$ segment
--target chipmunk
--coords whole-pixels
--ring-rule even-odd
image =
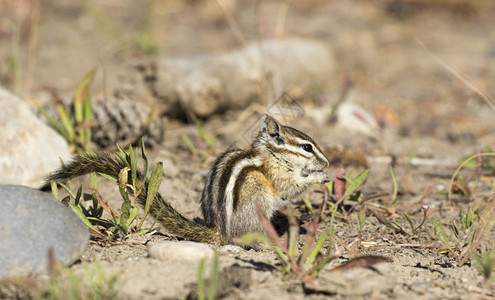
[[[200,201],[205,225],[196,222],[185,217],[172,207],[159,193],[151,205],[150,212],[160,220],[170,233],[187,240],[220,244],[229,244],[234,242],[234,238],[253,231],[263,231],[255,206],[256,201],[269,220],[278,209],[282,208],[292,200],[299,198],[312,184],[329,182],[329,176],[322,170],[329,166],[329,162],[313,139],[297,129],[282,125],[266,113],[261,119],[261,128],[249,150],[231,149],[221,154],[211,166]],[[93,172],[105,173],[116,178],[126,163],[107,154],[101,153],[83,155],[68,163],[49,176],[49,180],[62,181]],[[144,206],[148,182],[141,180],[138,184],[145,187],[137,200]],[[142,174],[137,177],[143,178]]]

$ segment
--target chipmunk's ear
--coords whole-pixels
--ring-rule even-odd
[[[283,144],[286,142],[284,136],[284,131],[282,125],[279,124],[276,119],[267,114],[264,114],[261,119],[261,132],[266,135],[266,139],[270,141],[272,141],[279,145]]]

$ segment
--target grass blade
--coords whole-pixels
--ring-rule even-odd
[[[39,108],[39,110],[40,112],[47,121],[49,125],[67,141],[69,141],[69,136],[66,130],[53,118],[46,113],[46,111],[41,108]]]
[[[75,142],[75,133],[73,125],[70,119],[70,117],[62,103],[57,103],[56,106],[56,110],[61,120],[63,126],[64,126],[66,134],[63,136],[67,136],[67,141],[72,144]]]
[[[399,190],[397,178],[392,166],[390,166],[390,173],[392,177],[393,185],[393,189],[392,200],[391,205],[393,210],[394,208],[398,198],[397,196],[398,194],[398,190]]]
[[[100,235],[104,235],[100,232],[95,228],[77,205],[70,203],[68,203],[70,207],[81,219],[89,228],[95,232]]]
[[[146,154],[145,147],[144,139],[141,139],[141,147],[143,162],[143,172],[144,176],[147,176],[148,172],[149,162],[148,164],[148,159]]]
[[[84,103],[87,99],[89,91],[89,86],[93,80],[96,70],[94,69],[89,72],[85,76],[79,83],[74,96],[74,107],[75,119],[78,124],[84,120]]]
[[[305,263],[305,270],[310,270],[317,256],[325,241],[327,237],[330,233],[330,229],[327,228],[321,235],[316,244],[313,248]]]
[[[129,151],[129,162],[131,173],[131,178],[133,187],[135,188],[135,184],[137,177],[137,162],[136,153],[130,144],[129,148],[128,153]]]
[[[214,300],[215,298],[218,283],[219,275],[219,259],[217,254],[215,253],[213,257],[211,273],[210,274],[209,285],[207,297],[208,300]]]
[[[351,195],[362,185],[363,185],[368,176],[370,172],[370,169],[366,169],[357,176],[348,184],[344,194],[342,197],[344,199],[348,198]]]
[[[145,205],[145,209],[143,215],[143,216],[138,226],[138,229],[140,229],[148,213],[161,184],[163,171],[163,163],[159,162],[155,167],[152,172],[150,177]]]
[[[204,274],[206,258],[202,258],[204,259],[201,259],[198,267],[197,276],[197,290],[198,300],[204,300],[205,298],[205,287]]]

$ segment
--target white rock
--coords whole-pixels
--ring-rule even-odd
[[[2,138],[0,145],[0,184],[9,184],[26,185],[34,188],[38,188],[42,186],[44,179],[51,171],[60,166],[60,157],[64,160],[69,160],[71,156],[67,142],[57,133],[51,128],[40,120],[30,109],[24,101],[0,87],[0,130]]]
[[[168,241],[155,244],[149,247],[148,252],[149,256],[163,261],[167,261],[168,260],[181,262],[184,261],[198,261],[204,258],[208,259],[212,258],[214,254],[214,250],[209,246],[205,244],[187,241],[180,241],[176,242]]]
[[[243,251],[243,248],[240,247],[235,245],[225,245],[220,247],[216,250],[220,253],[231,254],[238,254]]]
[[[376,136],[378,132],[379,127],[375,118],[368,112],[356,104],[349,102],[343,102],[338,108],[336,113],[338,126],[340,126],[348,130],[357,131],[370,136]]]

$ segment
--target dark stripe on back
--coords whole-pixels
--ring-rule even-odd
[[[223,167],[223,174],[222,172],[218,183],[218,187],[219,187],[217,200],[218,204],[223,204],[224,208],[225,206],[224,195],[227,185],[232,174],[233,170],[239,161],[245,158],[249,158],[249,153],[244,151],[237,153],[228,158]]]
[[[223,216],[221,210],[215,208],[215,206],[218,206],[218,202],[215,196],[214,192],[215,182],[218,176],[222,175],[220,165],[227,155],[228,155],[233,151],[226,151],[219,156],[210,167],[210,170],[205,180],[205,186],[202,195],[201,203],[203,214],[206,224],[210,227],[214,225],[218,227],[217,214],[220,214],[221,219],[225,220],[225,212],[223,212]]]
[[[222,229],[224,233],[226,231],[227,215],[226,206],[225,191],[230,178],[232,174],[233,170],[238,162],[243,159],[249,157],[249,153],[245,151],[239,150],[234,150],[229,152],[225,153],[226,155],[231,154],[230,156],[226,158],[224,156],[224,160],[227,159],[227,160],[223,165],[222,172],[215,175],[220,176],[218,180],[218,193],[216,198],[217,208],[217,213],[220,213]],[[238,153],[232,154],[233,151]]]
[[[258,166],[246,166],[239,174],[236,180],[233,191],[233,211],[236,211],[238,206],[240,190],[242,186],[242,183],[245,182],[245,179],[249,173],[259,168]]]

